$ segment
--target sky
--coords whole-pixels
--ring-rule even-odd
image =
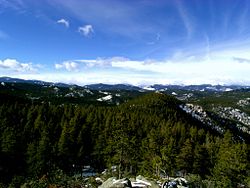
[[[244,0],[0,0],[0,76],[6,76],[25,79],[33,79],[82,85],[96,83],[102,83],[113,84],[120,83],[138,85],[165,84],[176,84],[189,85],[193,84],[250,85],[250,0]]]

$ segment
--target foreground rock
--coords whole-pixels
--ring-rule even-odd
[[[117,180],[113,177],[110,178],[104,182],[101,186],[98,187],[101,188],[131,188],[132,186],[131,181],[127,178],[119,179]]]
[[[132,187],[146,187],[155,188],[159,188],[159,186],[155,181],[149,180],[144,177],[140,175],[138,176],[137,176],[135,181],[132,181]]]
[[[146,188],[148,187],[153,188],[157,188],[161,187],[155,182],[147,179],[142,176],[137,176],[136,179],[131,179],[125,178],[116,180],[114,177],[110,178],[104,182],[103,183],[99,188],[132,188]]]
[[[186,179],[182,178],[176,178],[170,181],[167,181],[162,184],[161,188],[188,188],[188,183]]]

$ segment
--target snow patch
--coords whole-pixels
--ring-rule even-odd
[[[239,100],[237,103],[237,105],[242,106],[240,107],[244,107],[250,105],[250,98],[246,98],[246,99]]]
[[[231,91],[234,89],[228,88],[225,89],[226,92]]]
[[[54,87],[55,92],[58,92],[59,90],[59,88],[58,87]]]
[[[142,89],[150,91],[155,91],[155,88],[152,88],[151,86],[147,86]]]
[[[112,95],[107,95],[107,96],[97,99],[97,101],[107,101],[112,99]]]
[[[112,94],[104,91],[100,91],[98,92],[106,95]]]
[[[166,88],[162,89],[158,90],[162,92],[169,90]]]
[[[89,89],[84,89],[85,92],[90,94],[93,95],[93,91],[92,93]]]

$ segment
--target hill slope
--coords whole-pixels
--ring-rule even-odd
[[[60,105],[43,102],[38,104],[27,103],[19,100],[2,100],[0,107],[0,128],[1,148],[0,173],[1,181],[6,182],[16,175],[27,177],[41,176],[51,172],[56,168],[60,168],[66,173],[70,174],[75,173],[87,165],[93,166],[96,170],[100,171],[111,166],[116,166],[119,173],[139,174],[140,173],[160,176],[162,169],[173,176],[178,172],[198,174],[203,177],[212,176],[218,165],[224,165],[225,159],[220,159],[218,152],[226,147],[234,152],[239,150],[247,156],[248,152],[241,140],[242,136],[235,133],[234,138],[226,131],[222,133],[187,113],[181,108],[182,102],[171,96],[159,93],[150,93],[117,106],[96,106],[90,105],[78,106],[69,104]],[[246,176],[247,170],[245,165],[243,174],[239,169],[234,169],[236,173],[241,173],[241,178]],[[224,133],[229,136],[229,140],[222,139]],[[241,182],[239,177],[235,182]],[[236,155],[231,157],[240,157]]]

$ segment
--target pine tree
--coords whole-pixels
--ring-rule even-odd
[[[192,172],[195,174],[199,174],[202,178],[204,178],[206,177],[204,176],[209,174],[209,169],[208,169],[210,165],[208,152],[207,151],[205,147],[205,146],[202,145],[202,146],[197,143],[194,150],[194,159],[193,168]]]
[[[193,156],[193,147],[191,141],[188,139],[187,139],[184,144],[185,145],[181,148],[180,152],[177,157],[176,161],[178,169],[184,172],[184,174],[185,174],[192,171],[193,161],[194,157]]]
[[[161,150],[161,156],[163,165],[163,172],[165,172],[165,175],[172,176],[170,175],[174,175],[174,170],[176,167],[176,154],[175,141],[171,136],[169,140],[168,138],[168,143],[163,146]]]
[[[213,172],[213,176],[215,180],[219,183],[221,187],[235,187],[245,179],[246,172],[247,170],[247,148],[246,144],[234,144],[232,140],[232,135],[230,132],[226,132],[224,136],[224,138],[220,146],[219,153],[218,151],[217,161],[214,168]]]
[[[1,139],[2,142],[1,143],[2,152],[12,155],[14,155],[16,153],[17,145],[17,135],[14,128],[10,127],[8,127],[3,131]]]

